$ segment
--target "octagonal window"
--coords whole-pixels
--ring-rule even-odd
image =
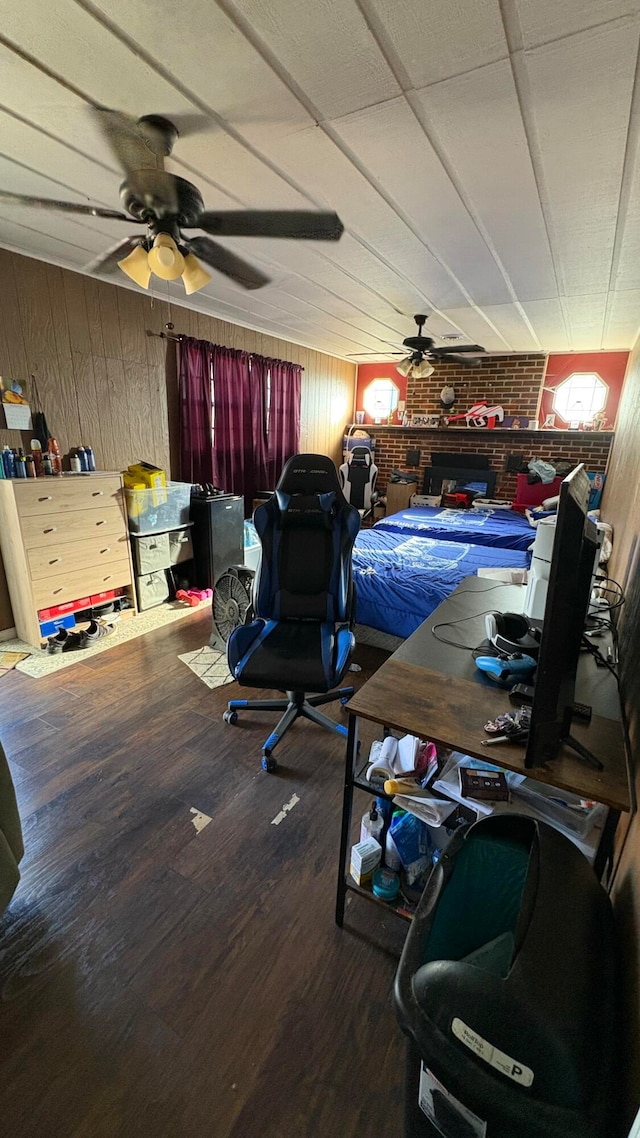
[[[399,397],[399,388],[393,381],[387,378],[376,378],[365,388],[363,400],[365,410],[374,420],[381,421],[386,420],[397,408]]]
[[[570,424],[578,424],[591,421],[599,412],[604,410],[609,390],[607,385],[598,374],[590,372],[575,372],[562,381],[555,390],[553,398],[553,410]]]

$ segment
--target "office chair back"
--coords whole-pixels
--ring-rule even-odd
[[[356,446],[349,453],[346,461],[340,466],[340,474],[344,496],[361,514],[369,513],[375,499],[375,487],[378,471],[378,467],[374,464],[370,448],[363,446]]]
[[[333,462],[325,456],[303,454],[292,457],[285,465],[273,497],[255,510],[254,523],[263,548],[260,566],[254,588],[254,605],[256,616],[269,620],[311,620],[333,623],[347,623],[352,619],[353,591],[351,571],[351,550],[359,528],[359,513],[344,499]]]

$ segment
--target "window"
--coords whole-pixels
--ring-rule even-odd
[[[594,372],[574,372],[559,384],[554,393],[553,400],[553,410],[572,426],[578,426],[582,423],[591,422],[595,416],[605,408],[609,391],[607,384]]]
[[[397,408],[399,396],[399,388],[393,381],[387,378],[375,378],[365,389],[363,399],[365,409],[369,415],[377,421],[387,420],[392,413]]]

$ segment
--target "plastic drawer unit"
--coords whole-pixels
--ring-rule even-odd
[[[394,1000],[401,1027],[408,1037],[405,1136],[434,1135],[455,1138],[613,1138],[620,1133],[616,1120],[615,1047],[616,978],[612,911],[608,898],[585,858],[568,839],[544,823],[512,814],[484,819],[456,836],[430,877],[410,929],[396,976]]]

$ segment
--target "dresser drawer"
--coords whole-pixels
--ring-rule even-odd
[[[131,572],[129,558],[96,567],[82,569],[74,572],[33,581],[32,589],[35,606],[37,610],[98,593],[104,590],[120,587],[131,583]]]
[[[18,481],[14,483],[18,512],[21,517],[27,517],[80,510],[103,509],[117,505],[121,497],[121,483],[118,476],[101,476],[95,477],[89,475],[67,478],[38,479],[25,481]]]
[[[39,548],[58,548],[60,544],[95,537],[99,540],[120,535],[126,535],[127,531],[123,514],[119,506],[106,504],[99,510],[94,508],[70,511],[63,513],[53,512],[43,515],[23,516],[20,521],[21,530],[25,548],[29,550]]]
[[[58,575],[67,575],[82,568],[100,567],[116,561],[122,561],[128,557],[128,537],[122,533],[111,537],[92,537],[82,541],[70,541],[28,551],[28,560],[32,581],[42,580]]]

